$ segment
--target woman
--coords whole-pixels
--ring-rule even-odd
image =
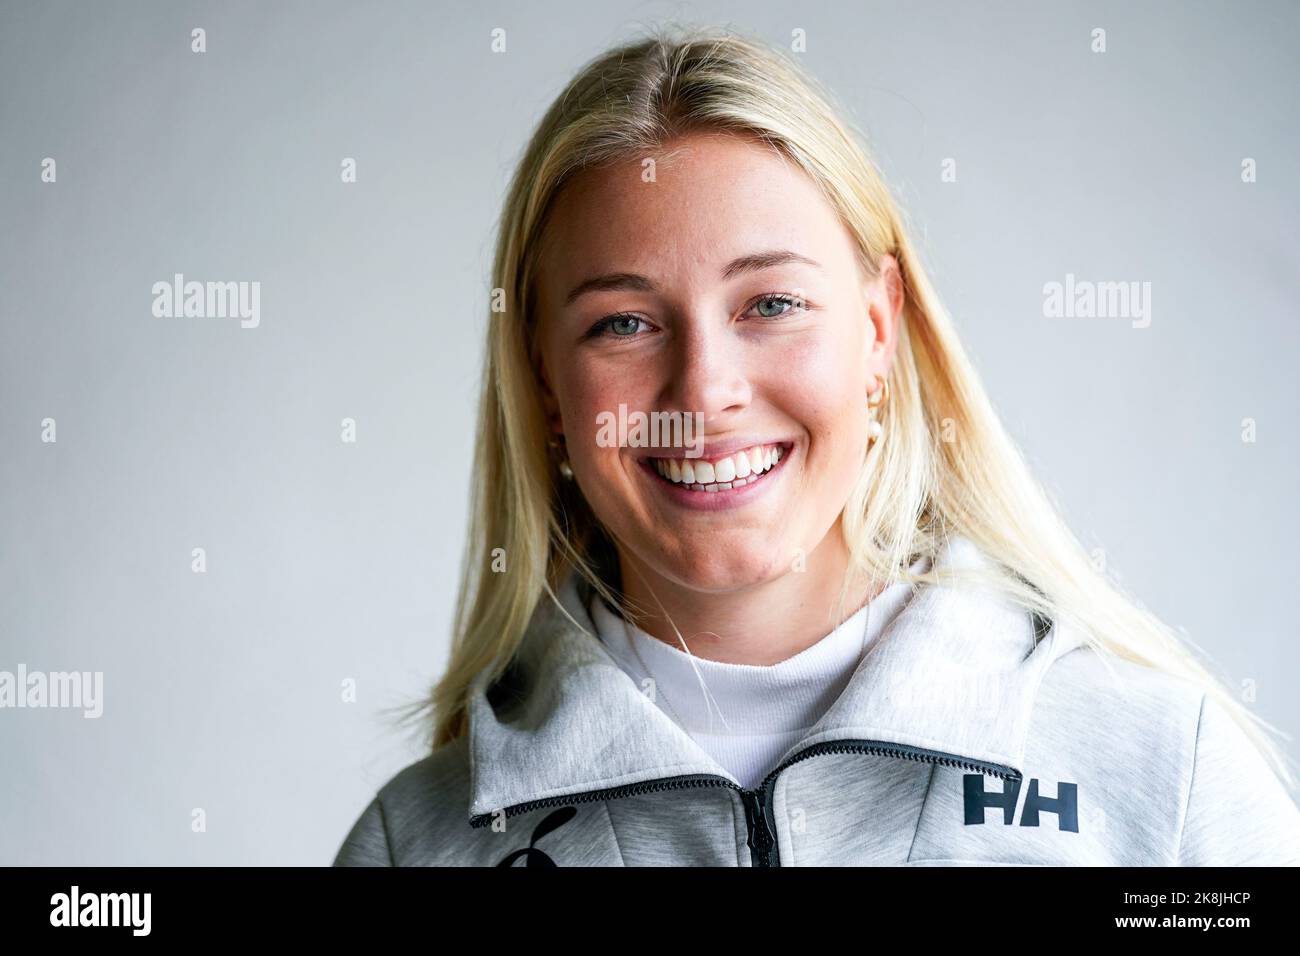
[[[1005,434],[928,280],[880,175],[817,86],[773,50],[729,34],[637,41],[591,62],[551,106],[515,174],[501,224],[480,416],[471,531],[450,666],[432,694],[434,752],[388,782],[353,827],[335,859],[338,865],[1246,864],[1300,862],[1300,824],[1287,765],[1252,717],[1164,625],[1123,597],[1092,566]]]

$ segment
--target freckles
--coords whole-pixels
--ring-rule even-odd
[[[562,403],[566,418],[566,426],[572,428],[594,421],[596,411],[605,404],[611,391],[596,369],[572,355],[565,355],[558,361],[556,371],[560,379],[557,385],[562,385]]]
[[[623,369],[607,366],[589,366],[572,370],[566,404],[566,428],[570,428],[569,442],[581,441],[591,446],[598,446],[598,439],[607,427],[606,418],[620,415],[620,406],[625,407],[628,413],[653,411],[654,394]],[[607,467],[611,469],[622,468],[620,463],[612,462]],[[611,450],[596,447],[597,454]],[[618,458],[618,450],[613,448],[614,458]]]
[[[575,378],[575,393],[588,407],[615,412],[620,403],[626,404],[629,410],[645,410],[645,404],[655,392],[654,387],[645,381],[645,368],[629,363],[619,363],[615,365],[594,365],[579,370]]]
[[[597,407],[603,403],[611,393],[609,388],[599,379],[585,374],[579,369],[570,382],[571,389],[570,393],[571,403],[575,408],[586,409]]]
[[[814,433],[832,434],[844,428],[844,416],[853,414],[859,407],[865,408],[867,400],[866,381],[861,369],[856,366],[852,358],[828,349],[815,349],[793,359],[781,359],[773,364],[779,376],[769,381],[777,391],[788,398],[792,407],[800,409]]]
[[[801,334],[775,343],[768,355],[770,361],[780,363],[782,368],[813,383],[828,384],[843,380],[853,371],[861,353],[857,350],[859,343],[831,328],[819,328],[807,334]],[[824,320],[830,325],[843,320],[828,317]]]

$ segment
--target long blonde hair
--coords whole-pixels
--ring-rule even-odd
[[[572,174],[591,165],[651,154],[677,135],[702,130],[735,132],[776,149],[802,168],[844,219],[868,275],[877,276],[881,256],[891,254],[901,267],[906,296],[880,440],[873,445],[840,520],[852,557],[851,572],[878,580],[939,581],[932,573],[908,574],[914,556],[936,554],[951,533],[969,536],[992,560],[997,587],[1041,620],[1071,622],[1095,649],[1196,682],[1222,704],[1249,735],[1288,788],[1296,785],[1282,750],[1263,731],[1274,729],[1244,706],[1173,631],[1112,582],[1075,538],[999,420],[919,259],[881,173],[822,87],[780,52],[728,30],[665,28],[598,56],[569,83],[541,120],[515,172],[499,224],[478,423],[470,522],[448,668],[415,713],[430,721],[435,749],[467,732],[466,697],[475,678],[500,674],[514,653],[540,600],[554,600],[562,576],[573,569],[612,605],[620,602],[610,575],[617,563],[608,533],[571,482],[559,477],[538,390],[533,280],[541,234],[554,197]]]

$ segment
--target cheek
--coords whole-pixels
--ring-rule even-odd
[[[782,396],[780,403],[808,434],[807,455],[808,473],[804,481],[821,486],[838,485],[855,479],[865,450],[867,438],[867,402],[865,373],[857,358],[856,343],[828,338],[814,347],[792,350],[781,359],[782,376],[773,383]]]
[[[571,456],[589,465],[592,470],[608,474],[620,468],[621,450],[617,447],[604,447],[598,444],[597,436],[601,429],[601,422],[611,416],[617,419],[620,404],[625,405],[628,412],[646,409],[649,401],[640,385],[625,373],[602,363],[578,363],[573,365],[566,377],[561,407],[565,428],[566,441]]]

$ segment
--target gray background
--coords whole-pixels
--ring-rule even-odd
[[[929,267],[1007,423],[1078,533],[1146,604],[1214,655],[1232,681],[1257,680],[1257,710],[1291,733],[1300,727],[1295,630],[1297,267],[1297,68],[1300,10],[1290,3],[464,3],[2,3],[0,22],[0,669],[104,671],[104,716],[92,721],[71,710],[0,710],[0,863],[325,864],[376,787],[421,753],[418,734],[397,729],[382,711],[420,694],[444,665],[470,478],[468,469],[493,223],[514,161],[545,106],[584,60],[664,17],[729,24],[786,47],[794,27],[809,35],[804,61],[849,107],[916,227]],[[1153,322],[1043,318],[1042,286],[1070,272],[1081,279],[1151,281]],[[151,285],[172,277],[262,282],[261,321],[153,318]],[[340,184],[341,158],[357,158],[358,183]],[[491,28],[507,28],[508,52],[489,52]],[[191,573],[191,548],[207,548],[208,573]],[[957,158],[959,182],[940,182],[942,158]],[[43,418],[58,420],[58,444],[40,442]],[[190,52],[192,27],[207,29],[208,52]],[[1239,181],[1245,156],[1258,160],[1258,183]],[[1106,28],[1108,52],[1090,52],[1090,30]],[[357,419],[358,442],[340,441],[341,418]],[[40,161],[56,158],[58,183],[41,183]],[[356,679],[359,701],[340,702],[340,681]],[[1245,417],[1258,421],[1258,442],[1240,440]],[[207,832],[191,832],[192,808],[207,812]]]

